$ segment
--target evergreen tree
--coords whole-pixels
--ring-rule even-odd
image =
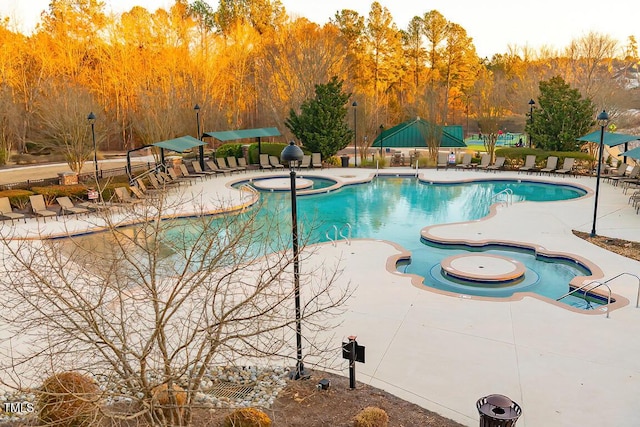
[[[577,138],[589,132],[594,123],[594,115],[595,107],[590,99],[583,99],[578,90],[570,87],[561,77],[557,76],[547,81],[541,81],[539,85],[540,95],[538,102],[539,108],[534,111],[532,122],[528,122],[526,131],[531,135],[537,147],[547,150],[564,151],[574,151],[579,150],[579,144]]]
[[[305,101],[300,108],[300,115],[291,109],[285,124],[298,139],[303,143],[304,147],[313,152],[320,152],[324,159],[334,155],[340,150],[345,148],[353,138],[353,130],[348,127],[346,120],[347,108],[346,104],[351,95],[342,92],[342,83],[335,75],[328,83],[315,85],[315,98]]]

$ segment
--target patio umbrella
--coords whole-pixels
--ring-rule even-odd
[[[637,148],[634,148],[625,152],[621,153],[622,156],[629,157],[631,158],[640,160],[640,147],[635,147]]]

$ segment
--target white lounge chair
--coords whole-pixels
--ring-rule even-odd
[[[549,173],[549,174],[555,171],[557,167],[558,157],[554,156],[548,156],[546,166],[538,171],[541,173]]]
[[[497,157],[495,162],[493,165],[487,166],[486,170],[489,171],[489,170],[494,171],[500,170],[504,168],[504,164],[506,159],[505,157]]]
[[[536,164],[536,155],[527,155],[524,166],[523,166],[518,169],[519,173],[521,171],[530,172],[537,171]]]
[[[260,168],[264,170],[268,170],[273,169],[273,167],[270,163],[268,154],[260,154],[259,162]]]
[[[555,173],[557,174],[561,174],[565,175],[571,173],[575,162],[575,158],[565,158],[563,162],[563,164],[561,168],[556,170]]]

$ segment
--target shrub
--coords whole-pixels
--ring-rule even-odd
[[[355,416],[353,426],[356,427],[387,427],[389,420],[387,413],[383,409],[376,407],[366,407]]]
[[[42,194],[45,199],[47,205],[50,205],[54,203],[56,198],[64,196],[81,199],[87,195],[87,186],[80,184],[75,185],[55,185],[44,187],[32,187],[32,191],[37,194]]]
[[[21,210],[26,208],[29,202],[29,196],[35,194],[31,191],[14,189],[16,190],[8,190],[0,191],[0,197],[9,197],[11,205]]]
[[[176,384],[172,384],[172,393],[168,393],[168,384],[162,384],[152,389],[152,398],[154,405],[157,405],[161,410],[166,421],[172,419],[172,413],[182,418],[184,409],[187,399],[187,394],[185,390]],[[176,400],[172,403],[172,398]]]
[[[279,158],[282,151],[288,144],[282,143],[267,143],[263,142],[260,146],[262,154],[266,154],[276,156]],[[258,143],[252,143],[249,148],[249,163],[254,164],[259,163]],[[309,154],[308,151],[302,148],[305,154]]]
[[[89,377],[77,372],[63,372],[52,376],[47,379],[37,393],[36,407],[38,412],[38,420],[45,425],[53,425],[63,427],[83,427],[97,424],[100,391],[96,383]]]
[[[231,144],[225,144],[219,147],[216,151],[216,157],[237,157],[235,158],[243,157],[242,144],[229,143]]]
[[[255,408],[241,408],[234,411],[225,417],[223,427],[271,427],[272,422],[268,415],[260,410]]]

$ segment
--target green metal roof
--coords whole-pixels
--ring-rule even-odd
[[[157,147],[174,151],[179,152],[183,152],[188,150],[194,147],[205,145],[205,143],[191,136],[185,136],[169,140],[159,142],[150,144]]]
[[[616,133],[611,133],[605,131],[603,141],[605,145],[611,146],[615,146],[640,139],[640,136],[629,135]],[[576,138],[580,141],[591,142],[599,143],[601,131],[598,130],[578,138]]]
[[[418,118],[397,125],[380,133],[373,142],[372,147],[381,147],[381,143],[384,148],[406,148],[427,147],[427,138],[432,131],[433,125],[426,121],[417,117]],[[438,126],[442,131],[440,146],[449,148],[466,147],[463,137],[463,130],[462,126]]]
[[[269,128],[243,129],[244,130],[234,130],[215,132],[207,132],[203,133],[203,137],[212,137],[222,141],[224,141],[253,138],[281,136],[281,134],[276,127],[271,127]]]

